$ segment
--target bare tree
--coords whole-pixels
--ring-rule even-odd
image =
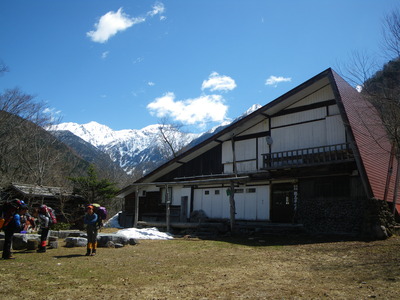
[[[21,181],[42,185],[46,176],[50,178],[49,172],[52,167],[60,158],[60,154],[55,150],[56,138],[46,132],[44,128],[54,123],[53,116],[45,113],[46,105],[42,102],[36,100],[35,96],[25,93],[18,88],[6,89],[0,94],[0,182]],[[4,64],[0,62],[0,75],[9,70]]]
[[[382,26],[382,34],[383,40],[381,47],[389,60],[383,67],[378,67],[377,58],[364,52],[353,52],[349,63],[344,68],[344,72],[339,68],[342,75],[349,82],[355,86],[363,95],[378,111],[391,143],[392,147],[390,155],[396,158],[398,163],[400,162],[400,11],[397,9],[385,16]],[[396,199],[400,177],[400,172],[396,175],[393,202],[393,213],[395,213]],[[400,164],[398,164],[396,169],[400,171]]]
[[[182,130],[182,125],[177,123],[169,123],[167,119],[165,118],[160,120],[159,124],[159,137],[162,142],[163,146],[161,150],[162,155],[166,160],[172,157],[176,157],[178,155],[185,145],[184,139],[183,138],[185,134]]]
[[[390,59],[393,58],[398,58],[400,55],[400,13],[399,9],[395,9],[384,17],[382,32],[383,40],[382,47],[384,51],[388,54]]]

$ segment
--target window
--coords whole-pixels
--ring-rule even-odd
[[[246,193],[255,193],[256,192],[256,188],[247,188],[246,191]]]
[[[220,190],[215,190],[215,195],[219,195],[220,194]]]
[[[166,197],[167,197],[166,193],[166,189],[164,188],[161,189],[162,195],[161,203],[166,203]],[[168,190],[168,202],[171,203],[172,203],[172,187],[169,187]]]
[[[204,194],[205,192],[205,195],[209,195],[210,193],[210,191],[209,190],[205,190]]]
[[[234,192],[237,193],[244,193],[244,189],[240,188],[242,189],[235,189]]]

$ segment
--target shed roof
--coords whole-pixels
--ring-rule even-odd
[[[16,183],[12,183],[11,186],[12,188],[21,193],[25,196],[42,197],[48,197],[69,196],[78,196],[74,194],[73,195],[72,191],[61,187],[43,186],[28,184]]]

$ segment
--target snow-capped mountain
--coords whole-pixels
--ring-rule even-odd
[[[173,154],[170,147],[163,141],[162,130],[164,135],[172,145],[173,149],[181,149],[186,146],[193,146],[203,141],[212,135],[223,129],[233,122],[225,122],[202,134],[186,133],[181,132],[170,126],[157,124],[147,126],[139,130],[131,129],[115,131],[105,125],[93,121],[86,124],[69,123],[62,123],[51,127],[47,130],[57,132],[57,136],[61,139],[63,134],[70,132],[87,142],[108,155],[112,161],[117,162],[126,173],[132,174],[136,171],[146,172],[162,163]],[[255,104],[248,109],[245,113],[233,121],[234,123],[258,109],[261,105]],[[68,146],[75,147],[72,143]]]
[[[62,123],[51,127],[49,130],[58,132],[58,136],[63,132],[70,132],[89,143],[108,155],[113,161],[118,163],[128,174],[132,174],[136,167],[140,165],[146,165],[141,169],[148,169],[153,167],[171,154],[162,141],[160,128],[160,124],[151,125],[139,130],[132,129],[115,131],[108,127],[93,121],[86,124],[69,123]],[[166,125],[163,125],[164,132],[168,139],[174,142],[174,146],[178,148],[185,146],[200,135],[198,134],[184,133],[174,130]]]

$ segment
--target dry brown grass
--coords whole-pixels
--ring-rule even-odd
[[[386,299],[400,299],[400,237],[393,237],[387,240],[370,242],[332,239],[326,240],[301,236],[289,236],[283,237],[265,236],[249,238],[239,237],[220,240],[180,239],[171,240],[141,241],[139,245],[115,249],[100,248],[96,257],[85,257],[85,248],[64,248],[52,249],[43,254],[32,252],[15,252],[16,260],[0,260],[0,291],[3,299],[204,299],[365,299],[369,298]]]

